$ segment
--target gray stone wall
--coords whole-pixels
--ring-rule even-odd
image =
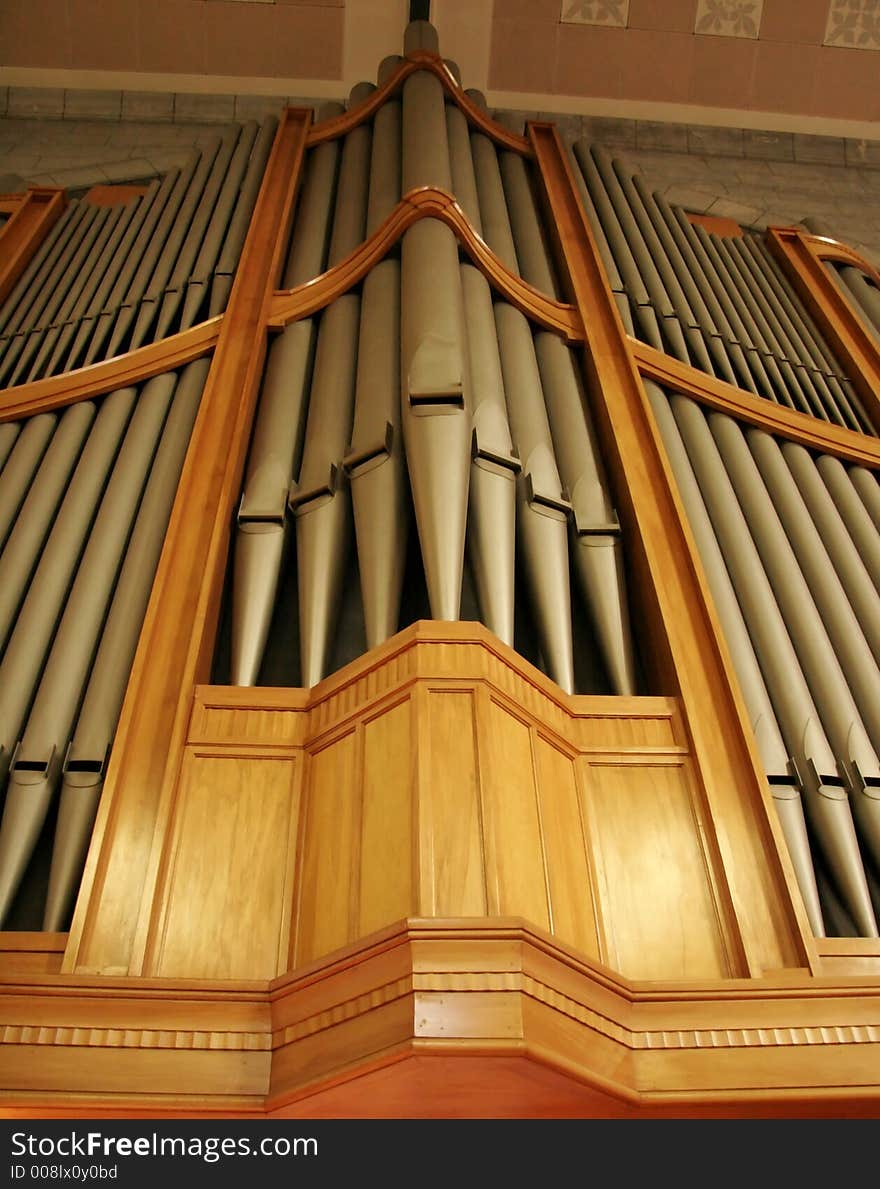
[[[880,261],[880,142],[785,133],[534,112],[504,113],[506,122],[535,118],[554,120],[567,144],[579,138],[598,141],[620,151],[627,162],[670,200],[692,210],[730,217],[747,226],[762,228],[769,223],[796,224],[809,217],[822,218],[836,234],[876,263]],[[279,112],[284,105],[317,107],[319,100],[291,96],[197,95],[11,88],[0,88],[0,192],[30,184],[59,185],[76,192],[97,183],[145,180],[183,162],[190,148],[217,134],[227,124]]]

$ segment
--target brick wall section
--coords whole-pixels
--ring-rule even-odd
[[[619,149],[625,160],[671,200],[692,210],[723,215],[759,229],[769,223],[792,224],[810,216],[823,219],[838,235],[877,264],[880,260],[880,142],[786,133],[535,112],[504,113],[513,126],[527,118],[553,119],[568,144],[581,137]],[[0,88],[0,190],[31,184],[60,185],[75,191],[100,183],[147,179],[183,163],[189,148],[220,132],[228,122],[258,119],[287,105],[316,107],[318,100],[293,96],[199,95]]]

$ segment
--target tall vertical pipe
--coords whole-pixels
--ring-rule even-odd
[[[277,119],[272,115],[264,119],[256,136],[219,257],[214,270],[209,299],[209,318],[225,309],[252,214],[257,198],[278,125]]]
[[[850,474],[839,459],[826,455],[819,455],[816,465],[829,492],[841,516],[876,587],[880,592],[880,537],[877,526],[850,478]]]
[[[0,474],[0,550],[4,546],[7,536],[16,518],[57,423],[57,414],[45,413],[27,418],[16,435],[10,452]],[[6,423],[0,433],[9,426],[19,428],[13,423]]]
[[[296,529],[301,681],[306,686],[314,685],[326,675],[351,545],[352,521],[351,501],[343,466],[353,424],[361,297],[351,291],[333,301],[321,315],[300,472],[290,498]],[[367,207],[371,138],[371,127],[365,122],[346,134],[342,149],[339,180],[327,265],[339,264],[363,239]],[[350,103],[355,107],[376,88],[364,82],[351,90]]]
[[[103,399],[65,493],[7,644],[0,668],[0,779],[4,777],[48,650],[99,501],[136,397],[135,389],[118,389]],[[64,417],[79,411],[83,406],[74,404]]]
[[[400,263],[389,256],[373,268],[363,281],[352,435],[344,465],[350,482],[367,648],[375,647],[398,629],[409,525],[409,489],[402,443],[400,388]],[[401,104],[395,97],[381,106],[373,120],[368,199],[364,235],[371,235],[399,201],[401,169]],[[384,59],[378,70],[379,85],[395,70],[400,59],[394,56]]]
[[[646,379],[645,386],[664,444],[698,549],[744,699],[760,756],[780,820],[798,883],[814,935],[825,937],[825,928],[800,793],[793,776],[795,769],[779,728],[776,715],[725,560],[666,393],[652,381]]]
[[[789,632],[791,624],[783,616],[783,606],[771,584],[706,416],[689,398],[673,396],[669,402],[708,510],[745,619],[804,798],[805,811],[822,848],[840,894],[863,936],[878,936],[849,800],[842,776],[845,759],[833,751]]]
[[[58,817],[56,823],[43,928],[53,932],[64,928],[81,874],[104,779],[110,746],[114,735],[187,449],[210,362],[201,358],[186,366],[181,372],[120,571],[63,768]]]
[[[149,380],[139,396],[91,528],[13,759],[0,826],[0,923],[4,921],[40,835],[58,783],[65,752],[142,491],[177,377],[170,373]]]
[[[436,219],[422,219],[404,233],[402,244],[401,355],[402,423],[406,456],[432,618],[455,621],[459,616],[467,517],[471,453],[471,402],[467,378],[465,329],[457,243],[452,230]],[[427,71],[416,71],[404,81],[402,97],[402,191],[433,184],[448,192],[452,186],[446,128],[444,94],[440,80]],[[405,34],[405,48],[427,40],[436,46],[436,33],[427,22],[411,22]]]
[[[5,422],[0,425],[0,477],[2,477],[3,468],[13,448],[22,428],[20,422]],[[0,534],[0,540],[2,540],[2,534]]]

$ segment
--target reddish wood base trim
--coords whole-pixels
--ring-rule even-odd
[[[452,1117],[880,1117],[880,979],[814,978],[796,971],[774,978],[663,985],[631,982],[582,957],[517,918],[452,920],[408,919],[269,984],[64,976],[7,976],[0,987],[0,1083],[3,1117],[114,1116],[349,1118]]]

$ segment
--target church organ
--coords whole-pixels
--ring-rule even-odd
[[[117,206],[70,201],[11,280],[3,309],[0,608],[0,723],[6,797],[0,839],[1,907],[28,923],[3,933],[0,1080],[11,1109],[304,1115],[554,1115],[871,1114],[875,1109],[880,839],[877,451],[879,371],[871,302],[849,272],[876,294],[877,272],[827,235],[784,229],[721,236],[665,203],[601,148],[577,143],[570,155],[549,123],[499,124],[441,57],[430,25],[413,23],[403,50],[341,104],[222,135],[183,168]]]

